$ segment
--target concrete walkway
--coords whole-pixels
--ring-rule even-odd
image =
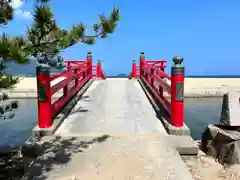
[[[152,132],[160,132],[164,134],[167,134],[163,126],[157,118],[151,105],[137,80],[119,79],[108,79],[104,81],[95,81],[86,92],[81,100],[79,101],[70,114],[64,121],[56,133],[55,135],[68,136],[97,133],[117,134],[139,132],[137,133]]]
[[[74,108],[71,114],[67,117],[54,136],[49,139],[45,139],[46,151],[38,158],[30,169],[27,179],[32,179],[67,180],[158,180],[162,179],[169,180],[192,180],[192,177],[177,151],[169,142],[169,137],[159,120],[156,118],[155,113],[139,84],[136,80],[118,79],[109,79],[105,81],[95,81]]]
[[[36,180],[80,180],[192,180],[192,176],[185,165],[177,151],[168,144],[168,138],[158,133],[146,133],[139,135],[139,132],[131,135],[110,137],[106,135],[99,136],[69,137],[56,137],[50,140],[49,141],[49,148],[40,156],[38,158],[30,169],[27,180],[35,179]]]

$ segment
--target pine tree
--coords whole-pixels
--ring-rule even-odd
[[[28,40],[25,50],[27,52],[38,60],[39,63],[47,64],[54,67],[60,68],[64,67],[63,58],[59,57],[58,55],[60,51],[76,44],[76,43],[93,44],[96,42],[96,38],[106,38],[110,34],[114,32],[116,28],[120,17],[118,8],[114,8],[110,15],[109,19],[104,15],[99,15],[99,23],[93,25],[93,30],[95,31],[95,35],[89,36],[85,33],[86,28],[83,24],[79,24],[73,25],[70,30],[63,29],[58,26],[55,20],[54,15],[51,10],[48,0],[42,0],[37,2],[34,14],[34,22],[28,30],[27,34]]]

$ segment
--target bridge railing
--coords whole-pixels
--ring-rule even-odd
[[[37,78],[38,100],[38,122],[39,128],[47,128],[51,127],[54,118],[68,102],[91,78],[95,77],[103,79],[106,79],[106,77],[102,70],[101,63],[100,61],[96,67],[97,69],[96,73],[93,73],[92,57],[91,53],[88,53],[86,60],[65,60],[67,70],[58,74],[51,75],[50,71],[50,67],[46,65],[37,66]],[[53,103],[53,95],[61,91],[62,91],[62,95],[56,98]]]
[[[137,66],[134,60],[132,66],[132,71],[129,76],[129,79],[139,77],[147,84],[154,98],[154,100],[160,103],[169,116],[171,120],[171,124],[176,127],[182,127],[184,123],[184,68],[182,64],[183,59],[177,56],[173,58],[174,64],[171,69],[171,76],[165,72],[166,64],[167,60],[145,60],[144,53],[140,53],[140,59],[139,66]],[[139,74],[137,71],[138,67],[139,69]]]

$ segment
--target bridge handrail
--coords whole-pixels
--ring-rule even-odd
[[[50,81],[52,81],[62,76],[66,76],[69,74],[66,74],[66,71],[64,71],[58,74],[50,75]]]
[[[67,63],[67,69],[59,74],[51,75],[50,72],[50,67],[45,65],[41,65],[37,67],[37,76],[38,98],[38,123],[40,128],[49,128],[52,124],[52,120],[61,110],[74,95],[87,83],[87,81],[94,77],[97,77],[102,79],[106,79],[105,74],[104,76],[102,70],[101,65],[97,65],[97,70],[96,75],[93,73],[92,56],[89,52],[86,60],[66,60],[65,63]],[[61,90],[63,88],[63,94],[52,103],[52,96]],[[53,81],[59,81],[55,83]],[[74,85],[72,85],[74,80]]]
[[[172,72],[171,76],[165,72],[166,64],[167,60],[145,60],[144,53],[141,53],[139,66],[136,65],[136,61],[133,61],[132,66],[132,71],[129,76],[129,79],[139,77],[146,83],[152,94],[157,103],[160,103],[171,119],[171,124],[176,127],[182,127],[184,118],[184,103],[183,99],[184,93],[183,95],[184,72],[184,68],[182,64],[183,59],[180,57],[174,57],[174,65],[171,72]],[[140,73],[138,75],[137,71],[138,67],[140,69]],[[166,96],[165,91],[168,95],[170,96]]]

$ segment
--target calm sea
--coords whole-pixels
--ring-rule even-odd
[[[9,145],[13,146],[17,146],[22,144],[31,134],[31,130],[37,122],[37,101],[34,99],[29,99],[27,100],[19,100],[20,106],[16,113],[16,117],[12,119],[0,119],[0,136],[1,138],[0,143],[0,147],[9,146]],[[221,98],[185,98],[185,121],[191,130],[193,139],[200,139],[201,134],[206,126],[211,123],[217,123],[219,122],[221,107]]]

